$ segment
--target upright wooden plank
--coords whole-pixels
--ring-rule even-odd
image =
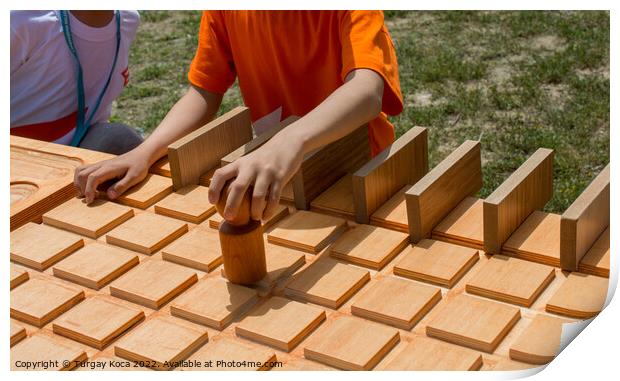
[[[299,119],[299,117],[297,116],[292,115],[286,118],[277,125],[259,135],[255,138],[236,149],[225,156],[221,160],[221,167],[231,163],[241,157],[259,148],[276,134],[286,127]]]
[[[561,218],[560,229],[560,264],[563,269],[572,271],[576,270],[580,260],[587,252],[605,229],[609,226],[610,218],[610,168],[609,163],[564,213]]]
[[[252,139],[252,130],[250,113],[248,107],[238,107],[169,145],[168,154],[174,190],[178,190],[189,184],[198,184],[201,175],[220,164],[221,158]]]
[[[416,243],[430,235],[433,228],[438,223],[465,198],[477,192],[482,186],[481,153],[480,142],[467,140],[432,170],[410,188],[405,193],[410,237],[412,242]]]
[[[355,172],[352,178],[355,218],[358,223],[368,224],[371,215],[384,203],[405,185],[415,184],[418,180],[428,172],[428,158],[427,129],[422,127],[413,127],[382,152]]]
[[[483,204],[484,248],[487,253],[499,253],[504,242],[533,211],[542,209],[552,196],[553,188],[553,165],[554,151],[550,149],[540,148],[527,160],[505,181],[490,195],[485,199]]]
[[[363,125],[344,137],[306,155],[299,170],[292,180],[294,192],[295,206],[299,209],[307,210],[310,206],[311,201],[347,173],[356,171],[370,159],[370,148],[368,138],[368,125]]]

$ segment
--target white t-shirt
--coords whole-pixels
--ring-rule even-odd
[[[11,133],[18,135],[69,145],[75,131],[77,116],[77,67],[64,38],[59,11],[11,11],[10,19],[11,59],[10,67],[11,75]],[[99,28],[91,27],[81,22],[69,12],[72,35],[83,71],[86,108],[85,121],[88,119],[104,86],[113,64],[116,46],[116,20],[114,16],[107,26]],[[112,103],[120,94],[129,79],[128,62],[128,53],[139,23],[139,14],[135,11],[115,11],[121,14],[121,39],[117,61],[109,86],[91,123],[109,121]]]

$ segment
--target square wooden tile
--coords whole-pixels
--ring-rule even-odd
[[[414,246],[406,250],[400,257],[393,270],[394,274],[413,279],[431,283],[450,288],[452,288],[462,277],[479,259],[478,250],[449,243],[438,241],[424,239]]]
[[[284,351],[289,352],[326,319],[325,311],[320,308],[274,296],[253,310],[234,328],[237,335]]]
[[[530,215],[505,242],[502,248],[503,253],[520,258],[545,264],[556,267],[560,267],[560,224],[561,216],[557,214],[534,211]]]
[[[319,329],[309,340],[304,349],[304,357],[345,370],[371,370],[400,340],[400,335],[398,330],[394,328],[352,317],[345,316],[332,321]]]
[[[110,292],[113,296],[146,306],[153,309],[158,309],[169,301],[188,288],[193,284],[197,282],[197,274],[192,270],[185,267],[159,260],[152,260],[142,263],[115,281],[110,286]]]
[[[377,270],[381,269],[409,244],[409,238],[408,234],[392,230],[374,226],[366,225],[358,225],[340,236],[331,248],[331,256]]]
[[[52,324],[53,332],[58,334],[101,350],[112,342],[119,336],[144,318],[144,312],[136,308],[129,307],[100,296],[96,296],[86,300],[57,319]]]
[[[602,309],[604,305],[608,290],[609,279],[600,277],[573,272],[569,274],[566,280],[550,299],[546,306],[546,311],[579,319],[588,319],[597,315]]]
[[[483,363],[481,354],[473,350],[440,341],[422,336],[416,336],[411,342],[401,344],[392,352],[396,352],[392,358],[384,364],[378,366],[375,370],[408,371],[466,371],[479,370]]]
[[[64,285],[45,280],[37,279],[32,279],[11,291],[10,298],[10,317],[38,327],[43,326],[74,306],[83,300],[85,296],[84,291],[78,288],[69,287]]]
[[[398,278],[388,276],[372,282],[366,289],[358,295],[351,306],[351,314],[407,330],[412,329],[441,299],[441,292],[439,288],[424,285]]]
[[[314,199],[311,203],[311,209],[314,211],[330,214],[339,215],[349,218],[353,218],[355,213],[353,197],[352,174],[347,174]]]
[[[328,257],[324,257],[313,263],[305,269],[295,275],[291,281],[286,287],[285,294],[291,297],[318,304],[335,309],[340,307],[344,302],[360,289],[366,283],[370,280],[370,273],[366,270],[342,263]]]
[[[496,349],[499,344],[521,317],[519,308],[462,294],[459,294],[448,300],[436,311],[426,328],[426,335],[456,344],[491,353]]]
[[[197,185],[189,185],[171,194],[156,204],[154,208],[156,213],[180,219],[197,224],[205,220],[215,212],[215,206],[208,201],[208,194],[209,188]]]
[[[584,273],[608,278],[610,273],[610,232],[608,227],[601,235],[582,259],[579,264],[578,271]]]
[[[433,229],[432,234],[433,238],[482,250],[484,245],[483,228],[483,200],[473,197],[466,197]]]
[[[208,341],[208,334],[206,328],[169,316],[157,316],[143,323],[118,341],[114,346],[115,355],[131,361],[144,362],[146,366],[159,370],[167,370],[176,367],[178,363],[186,358]]]
[[[22,326],[18,324],[11,319],[10,324],[10,346],[12,347],[19,342],[25,338],[26,338],[27,334],[26,329]]]
[[[509,352],[510,358],[514,360],[534,364],[543,365],[551,362],[558,353],[560,349],[562,329],[562,324],[568,322],[558,318],[539,314],[532,321],[511,346]]]
[[[195,323],[206,325],[219,330],[224,329],[233,319],[253,305],[258,299],[256,291],[250,288],[234,284],[217,277],[211,277],[199,281],[196,285],[172,302],[170,309],[171,314],[175,316],[187,319]]]
[[[99,290],[110,282],[138,264],[139,260],[138,256],[134,253],[96,242],[86,246],[53,267],[53,274],[57,277],[94,289]]]
[[[188,359],[190,361],[196,361],[202,364],[210,363],[214,365],[210,367],[185,367],[181,370],[194,371],[250,371],[269,370],[273,365],[276,360],[276,355],[273,350],[249,343],[227,338],[223,338],[204,346]],[[240,364],[235,366],[228,365],[233,363]],[[254,365],[260,364],[259,367]]]
[[[166,247],[162,251],[162,258],[168,261],[173,262],[207,272],[211,272],[222,263],[221,247],[218,232],[200,225],[194,228],[189,232]]]
[[[42,271],[46,269],[53,264],[66,257],[84,245],[84,241],[82,237],[65,231],[59,230],[49,226],[32,223],[28,223],[10,233],[10,245],[11,251],[10,256],[12,261]]]
[[[11,263],[10,266],[10,288],[11,290],[16,287],[25,282],[29,279],[29,275],[27,271],[20,268]]]
[[[114,229],[106,235],[106,242],[115,245],[146,254],[152,254],[181,236],[188,231],[188,227],[186,223],[170,218],[150,213],[141,213],[129,221]]]
[[[12,348],[10,352],[11,362],[11,370],[15,371],[30,370],[41,371],[45,370],[49,371],[70,370],[76,367],[79,363],[87,360],[87,354],[79,344],[55,336],[53,337],[42,333],[38,333],[19,343]],[[29,369],[23,367],[23,363],[30,363],[33,367]],[[68,361],[68,363],[63,362]]]
[[[555,277],[555,272],[553,267],[509,257],[495,255],[483,264],[476,275],[466,283],[466,292],[514,304],[530,307],[536,299],[551,282]]]
[[[329,216],[307,211],[300,210],[289,216],[275,227],[268,235],[268,242],[312,253],[317,253],[324,249],[331,240],[345,230],[346,226],[346,221],[340,217]]]
[[[134,212],[131,208],[107,201],[99,199],[88,205],[82,199],[74,198],[44,214],[42,218],[44,223],[92,238],[97,238],[111,230],[134,216]]]
[[[403,232],[408,234],[408,220],[405,196],[405,192],[410,186],[408,185],[400,189],[400,190],[371,215],[370,220],[371,224]]]
[[[140,183],[132,187],[117,199],[117,201],[126,205],[142,209],[145,209],[162,199],[172,192],[172,181],[170,178],[153,174],[148,174],[146,178]]]

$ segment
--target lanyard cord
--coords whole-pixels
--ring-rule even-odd
[[[103,88],[96,101],[95,106],[92,111],[89,118],[85,122],[85,93],[83,81],[83,72],[72,36],[68,12],[67,10],[61,10],[60,15],[64,38],[77,66],[77,82],[78,106],[76,130],[70,144],[73,146],[79,146],[87,131],[91,124],[92,120],[98,109],[111,80],[116,64],[118,57],[121,37],[120,28],[120,11],[115,11],[116,29],[116,49],[112,67]]]

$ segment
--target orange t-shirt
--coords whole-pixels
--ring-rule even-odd
[[[234,83],[236,76],[246,106],[250,109],[255,128],[269,127],[291,115],[303,116],[319,104],[341,85],[349,72],[358,68],[372,69],[383,77],[385,83],[381,114],[369,123],[370,144],[373,155],[379,153],[394,140],[394,129],[385,114],[396,115],[403,110],[403,101],[400,89],[396,54],[381,11],[203,11],[197,50],[188,74],[189,80],[193,85],[211,92],[222,94]]]

